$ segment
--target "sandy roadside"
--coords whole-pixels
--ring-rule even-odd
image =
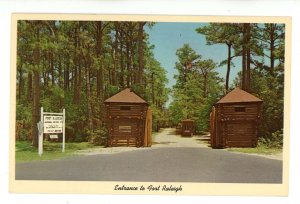
[[[175,135],[174,129],[170,128],[166,128],[162,130],[158,133],[154,135],[153,136],[153,143],[152,147],[144,147],[140,148],[132,147],[114,147],[104,148],[102,147],[83,150],[80,150],[76,152],[76,154],[83,155],[87,155],[108,154],[112,154],[131,151],[142,151],[146,149],[156,148],[175,147],[193,147],[206,148],[210,148],[208,143],[204,140],[208,138],[204,136],[200,137],[201,136],[186,137],[182,137],[179,135]],[[282,153],[272,155],[256,154],[244,153],[231,151],[232,153],[241,154],[245,154],[254,155],[271,159],[282,160]],[[229,151],[225,149],[224,149],[224,151]]]

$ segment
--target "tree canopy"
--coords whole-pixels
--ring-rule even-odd
[[[250,23],[208,23],[195,29],[194,32],[204,36],[206,41],[206,46],[226,45],[226,58],[218,61],[202,57],[206,54],[195,51],[190,44],[186,43],[174,50],[177,60],[174,65],[176,72],[174,76],[176,83],[172,88],[168,88],[167,70],[154,56],[154,46],[150,42],[146,29],[150,29],[156,24],[151,22],[103,21],[58,21],[20,20],[18,24],[17,55],[17,109],[16,114],[17,126],[16,135],[18,139],[33,140],[33,146],[37,146],[37,129],[36,124],[39,120],[41,105],[47,111],[60,112],[64,107],[67,111],[66,135],[68,141],[87,141],[95,134],[105,133],[105,124],[104,117],[105,111],[104,100],[125,88],[129,87],[147,101],[153,112],[153,131],[158,131],[160,127],[174,126],[184,119],[194,119],[197,132],[209,130],[209,115],[214,104],[225,94],[237,86],[257,96],[263,100],[262,117],[259,129],[259,136],[271,139],[273,134],[283,129],[284,83],[284,62],[285,28],[284,24],[268,23],[264,24]],[[233,68],[241,70],[232,83],[230,79]],[[218,70],[226,65],[226,77],[222,78]],[[241,63],[233,65],[232,58],[238,59]]]
[[[17,120],[21,128],[18,133],[23,139],[32,139],[35,146],[37,145],[37,135],[36,124],[39,119],[39,110],[42,105],[46,111],[58,112],[65,107],[67,115],[66,134],[68,140],[79,141],[88,140],[90,134],[100,128],[104,128],[104,100],[128,86],[149,102],[154,111],[154,125],[163,119],[165,104],[168,98],[166,71],[154,57],[152,50],[153,46],[148,43],[148,34],[144,31],[146,26],[152,26],[154,23],[139,22],[64,21],[18,21],[17,96]]]

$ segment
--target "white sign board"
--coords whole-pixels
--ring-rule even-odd
[[[44,133],[63,133],[63,116],[44,115],[43,121],[44,123]]]
[[[37,125],[39,131],[39,135],[38,150],[39,156],[42,156],[43,150],[43,134],[46,133],[54,134],[49,137],[53,139],[58,139],[58,135],[55,134],[63,133],[62,134],[62,152],[65,152],[65,109],[63,109],[63,113],[54,113],[44,112],[43,107],[41,107],[41,120]]]

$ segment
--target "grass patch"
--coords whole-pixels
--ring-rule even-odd
[[[153,136],[159,135],[157,134],[160,132],[154,132],[153,130],[152,135]]]
[[[48,160],[59,159],[68,157],[73,156],[76,151],[81,150],[93,148],[98,147],[88,142],[74,143],[65,143],[65,151],[63,154],[62,149],[62,143],[59,143],[44,141],[43,149],[43,153],[41,157],[38,154],[38,149],[33,147],[32,148],[31,142],[25,141],[17,141],[16,144],[15,158],[16,162],[36,161],[41,160]]]
[[[209,132],[201,131],[197,131],[196,134],[196,135],[200,136],[207,135],[211,134]]]
[[[282,152],[282,149],[278,148],[269,148],[263,145],[258,145],[257,147],[253,148],[228,148],[228,151],[239,152],[243,153],[258,154],[269,155],[278,154]]]

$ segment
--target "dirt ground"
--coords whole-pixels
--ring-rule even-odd
[[[200,136],[184,137],[175,134],[175,129],[171,128],[166,128],[161,131],[155,135],[153,137],[153,147],[199,147],[208,148],[208,143],[204,142],[208,139],[209,135]]]
[[[102,147],[78,151],[77,153],[81,155],[86,155],[107,154],[111,154],[123,152],[134,151],[141,151],[147,149],[170,147],[190,147],[209,148],[209,134],[205,135],[200,135],[202,136],[195,135],[191,137],[184,137],[175,134],[175,129],[173,128],[160,129],[162,130],[158,133],[154,134],[152,137],[152,147],[144,147],[140,148],[132,147],[116,147],[104,148]],[[282,153],[278,154],[272,155],[254,154],[250,155],[255,155],[271,159],[282,160]],[[241,154],[248,154],[246,153],[234,152],[232,153]],[[224,151],[228,151],[225,149],[221,150]]]

